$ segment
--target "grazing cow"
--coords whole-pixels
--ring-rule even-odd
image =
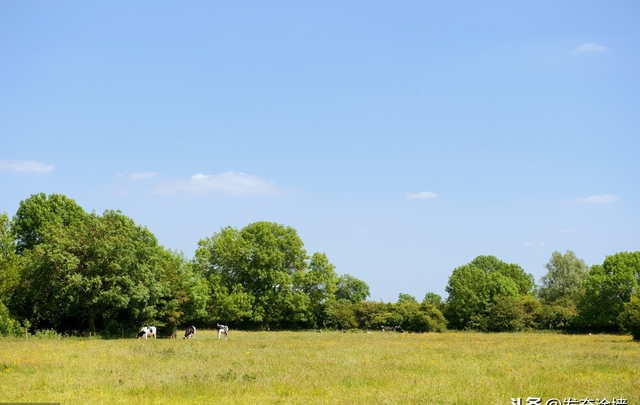
[[[384,326],[384,324],[381,328],[382,332],[389,331],[395,331],[401,333],[403,333],[404,332],[402,328],[399,326]]]
[[[191,326],[187,328],[185,332],[184,339],[189,339],[193,337],[195,338],[196,332],[196,328],[195,326]]]
[[[146,326],[141,329],[137,336],[138,339],[142,338],[146,339],[150,337],[156,338],[156,327],[154,326]]]
[[[220,339],[221,334],[225,333],[225,338],[228,338],[229,327],[225,325],[217,324],[218,332],[218,339]]]
[[[403,329],[399,326],[396,326],[395,329],[395,331],[400,333],[404,333]]]

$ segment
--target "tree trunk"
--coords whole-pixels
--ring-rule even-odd
[[[94,309],[89,309],[88,320],[88,322],[89,332],[95,334],[95,314],[93,310]]]

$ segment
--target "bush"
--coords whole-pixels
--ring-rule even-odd
[[[539,300],[535,297],[531,295],[520,296],[519,300],[523,313],[523,319],[522,319],[524,328],[528,330],[538,329],[541,321],[542,305]]]
[[[635,295],[631,297],[629,302],[625,304],[624,311],[620,314],[619,319],[622,327],[631,333],[634,341],[640,341],[640,295]]]
[[[0,335],[5,336],[20,336],[23,331],[18,321],[15,320],[10,317],[8,309],[0,301]]]
[[[519,331],[525,329],[525,324],[524,320],[525,314],[522,305],[517,297],[504,296],[495,298],[488,312],[487,329],[494,332],[511,331]]]
[[[36,330],[34,334],[33,333],[33,337],[41,339],[55,339],[59,336],[58,335],[56,331],[51,329],[46,329],[42,330]]]
[[[444,332],[446,329],[447,322],[441,311],[434,305],[429,303],[423,302],[420,306],[420,311],[417,313],[412,326],[412,330],[428,332]]]
[[[392,318],[391,306],[380,302],[370,301],[362,301],[354,305],[356,318],[360,329],[379,329],[381,325],[385,325],[391,321],[398,321],[397,316]]]
[[[358,325],[355,313],[354,305],[349,302],[338,302],[334,307],[332,311],[331,318],[331,326],[336,329],[340,329],[345,330],[357,328]]]
[[[540,318],[540,329],[557,330],[565,330],[570,328],[573,324],[573,322],[577,315],[575,308],[567,307],[559,305],[543,305],[542,308]]]

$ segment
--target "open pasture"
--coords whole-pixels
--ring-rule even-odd
[[[632,342],[629,336],[595,335],[578,336],[543,333],[490,334],[449,332],[418,335],[394,333],[286,332],[251,332],[231,331],[229,340],[218,340],[216,331],[198,331],[196,339],[114,340],[70,338],[60,340],[31,338],[28,342],[0,337],[0,399],[4,402],[58,402],[64,404],[96,403],[117,404],[339,404],[511,404],[512,397],[521,397],[523,405],[527,397],[558,398],[626,398],[629,404],[640,404],[640,344]]]

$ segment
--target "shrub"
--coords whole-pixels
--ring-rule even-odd
[[[558,305],[543,305],[541,310],[539,327],[542,329],[557,330],[564,330],[568,329],[572,326],[573,322],[577,315],[575,308]]]
[[[504,296],[495,298],[488,312],[487,329],[494,332],[511,331],[519,331],[524,329],[525,327],[524,319],[525,315],[523,308],[517,297]]]
[[[337,329],[352,329],[357,328],[358,325],[355,313],[354,305],[349,302],[338,302],[334,307],[332,311],[331,318],[331,326]]]
[[[622,327],[624,328],[632,334],[634,340],[640,341],[640,295],[635,295],[631,297],[629,302],[625,304],[624,311],[620,314],[619,319]]]
[[[2,302],[0,302],[0,335],[7,336],[18,336],[22,334],[22,329],[18,321],[15,320],[10,317],[9,312]]]

